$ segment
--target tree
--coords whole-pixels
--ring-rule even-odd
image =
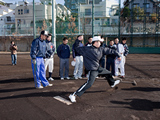
[[[151,18],[154,23],[156,23],[157,19],[157,15],[158,14],[155,13],[151,14]]]
[[[128,17],[126,18],[130,17],[130,11],[128,7],[125,7],[123,10],[123,17],[125,18]]]
[[[144,9],[137,6],[136,5],[133,9],[133,12],[134,20],[143,20],[145,14],[144,13]]]

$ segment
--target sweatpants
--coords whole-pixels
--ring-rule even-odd
[[[36,60],[36,64],[33,64],[33,62],[31,59],[32,67],[33,75],[34,77],[35,87],[40,87],[41,86],[41,82],[44,87],[45,87],[49,85],[49,83],[46,78],[46,76],[44,62],[43,58],[39,57],[37,57]]]
[[[81,77],[83,72],[83,56],[76,56],[76,62],[73,75],[75,76],[73,77]]]
[[[64,78],[63,75],[64,67],[65,69],[65,78],[69,77],[69,58],[65,58],[67,59],[60,58],[60,77],[63,78]]]
[[[98,70],[95,70],[89,71],[89,77],[86,83],[85,83],[75,92],[72,94],[79,96],[79,97],[82,96],[83,93],[92,86],[97,76],[98,75],[102,75],[100,76],[106,77],[106,79],[111,87],[113,85],[115,81],[112,76],[111,72],[105,69],[106,68],[99,67]]]
[[[54,62],[53,58],[46,58],[45,63],[45,69],[46,71],[48,66],[49,70],[48,69],[49,73],[51,73],[53,72],[53,68],[54,66],[53,67]]]

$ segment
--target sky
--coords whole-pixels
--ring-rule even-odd
[[[14,3],[19,1],[23,1],[21,0],[2,0],[5,2],[10,3]],[[64,5],[64,0],[56,0],[57,5],[59,3]],[[123,7],[123,1],[125,0],[121,0],[121,4]],[[27,0],[28,2],[32,2],[34,0]],[[35,2],[40,2],[40,0],[35,0]],[[110,0],[108,1],[112,1],[114,0]],[[120,0],[116,0],[114,1],[118,1]],[[103,0],[103,1],[104,1],[105,0]]]

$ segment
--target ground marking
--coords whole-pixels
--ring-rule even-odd
[[[59,96],[57,96],[53,97],[53,98],[59,101],[68,105],[71,105],[72,103],[70,101],[63,98]]]

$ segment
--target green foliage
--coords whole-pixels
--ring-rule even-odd
[[[128,7],[125,7],[123,11],[123,15],[124,19],[126,16],[127,18],[130,17],[130,11]]]
[[[133,12],[134,20],[143,20],[145,14],[144,13],[144,9],[137,6],[133,8]]]

